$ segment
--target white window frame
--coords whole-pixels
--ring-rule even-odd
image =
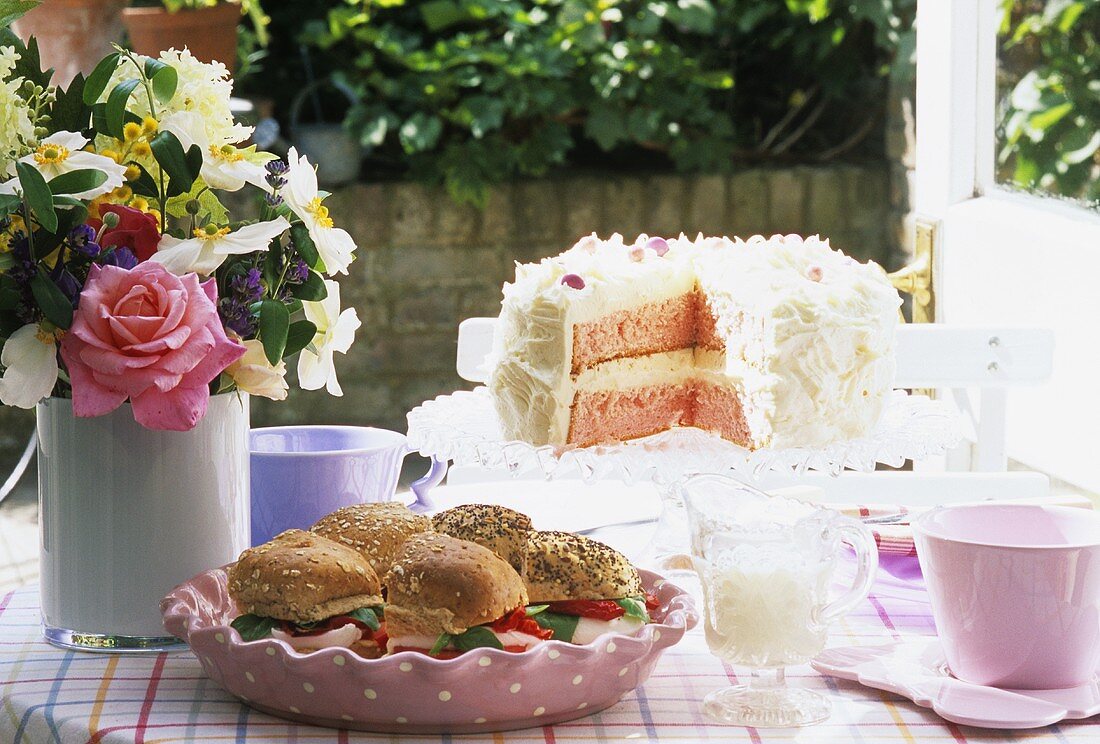
[[[1100,303],[1094,299],[1100,282],[1100,214],[1056,200],[1005,191],[995,181],[996,52],[997,0],[919,0],[917,14],[917,139],[914,205],[918,216],[938,224],[935,278],[937,322],[973,325],[1042,326],[1055,331],[1054,373],[1047,383],[1032,388],[1012,389],[1008,394],[1006,446],[1009,457],[1093,492],[1100,492]]]

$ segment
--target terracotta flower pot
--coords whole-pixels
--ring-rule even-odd
[[[25,42],[32,36],[37,38],[44,68],[55,68],[54,83],[65,88],[78,72],[88,75],[100,59],[110,53],[112,44],[121,41],[122,33],[121,13],[128,0],[45,0],[13,24],[13,29]]]
[[[138,7],[126,8],[123,12],[123,22],[129,34],[132,48],[139,54],[155,57],[161,52],[170,48],[181,49],[187,47],[195,57],[204,62],[221,61],[233,74],[237,58],[237,28],[241,14],[240,5],[224,2],[212,7],[171,13],[161,7]]]

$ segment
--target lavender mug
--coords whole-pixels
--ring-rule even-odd
[[[403,459],[412,451],[404,435],[390,430],[366,427],[317,425],[258,428],[250,431],[251,487],[251,539],[253,545],[262,544],[286,529],[307,529],[322,517],[342,507],[356,504],[386,502],[394,498]],[[416,498],[410,508],[420,511],[431,509],[428,491],[446,476],[447,462],[433,458],[429,472],[410,486]]]

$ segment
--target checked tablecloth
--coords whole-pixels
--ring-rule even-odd
[[[828,691],[834,705],[830,721],[807,729],[759,730],[710,724],[700,712],[700,701],[706,693],[737,679],[734,670],[709,655],[699,627],[663,656],[650,681],[605,712],[569,723],[485,736],[423,737],[378,735],[297,725],[249,709],[207,680],[198,661],[188,652],[142,656],[108,656],[60,651],[41,640],[37,589],[27,587],[0,599],[0,744],[92,743],[97,744],[203,742],[214,744],[266,742],[340,743],[388,741],[415,742],[485,741],[504,744],[534,742],[794,742],[895,743],[1015,741],[1044,742],[1100,742],[1100,718],[1024,732],[990,731],[954,726],[906,700],[852,683],[820,676],[806,666],[789,669],[792,684]],[[907,635],[928,635],[934,631],[926,603],[873,594],[859,609],[835,627],[829,645],[882,644]]]

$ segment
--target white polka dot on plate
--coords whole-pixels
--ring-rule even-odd
[[[289,708],[290,712],[294,713],[295,714],[300,714],[301,712],[298,708],[294,706],[290,706]]]
[[[660,640],[661,636],[661,634],[659,630],[654,629],[653,632],[653,641],[655,642]]]
[[[617,648],[616,644],[612,641],[609,641],[606,646],[607,653],[614,653]]]
[[[375,690],[370,688],[364,690],[363,696],[368,699],[373,700],[377,698],[377,694]]]
[[[346,662],[346,658],[342,655],[336,655],[333,659],[333,663],[338,666],[344,666]]]
[[[255,682],[255,678],[253,674],[249,671],[245,671],[245,678],[250,682]]]
[[[629,670],[629,668],[627,667],[623,667],[619,672],[618,676],[622,677],[626,675]]]
[[[572,684],[574,685],[578,685],[582,682],[583,678],[583,676],[579,674],[572,679]]]
[[[541,706],[539,706],[533,711],[533,715],[537,717],[543,715],[545,712],[545,707]]]
[[[487,656],[481,656],[478,661],[479,666],[486,667],[491,665],[491,659]]]
[[[446,690],[442,690],[438,695],[439,700],[445,702],[451,700],[452,696],[451,692]]]
[[[304,691],[307,693],[313,693],[315,689],[313,684],[309,682],[305,682],[302,686]]]
[[[522,685],[517,682],[512,684],[509,688],[510,692],[514,694],[520,692]]]
[[[268,647],[266,650],[266,654],[270,656],[274,656],[276,653],[276,651],[274,647]]]
[[[225,636],[222,632],[215,633],[215,640],[220,644],[225,644]]]
[[[403,672],[411,671],[412,667],[412,664],[408,662],[402,662],[399,666],[399,670]]]
[[[486,723],[487,718],[481,717],[479,717],[474,720],[475,725],[476,724],[482,724]]]
[[[345,721],[352,721],[354,720],[352,716],[345,714],[341,714],[341,719]]]
[[[400,716],[395,719],[397,723],[398,723],[402,724],[407,723],[407,718],[403,716]]]
[[[556,659],[560,656],[560,652],[556,650],[552,650],[548,651],[548,658],[552,659]]]
[[[577,707],[578,711],[579,710],[586,708],[588,704],[587,702],[581,702]]]

